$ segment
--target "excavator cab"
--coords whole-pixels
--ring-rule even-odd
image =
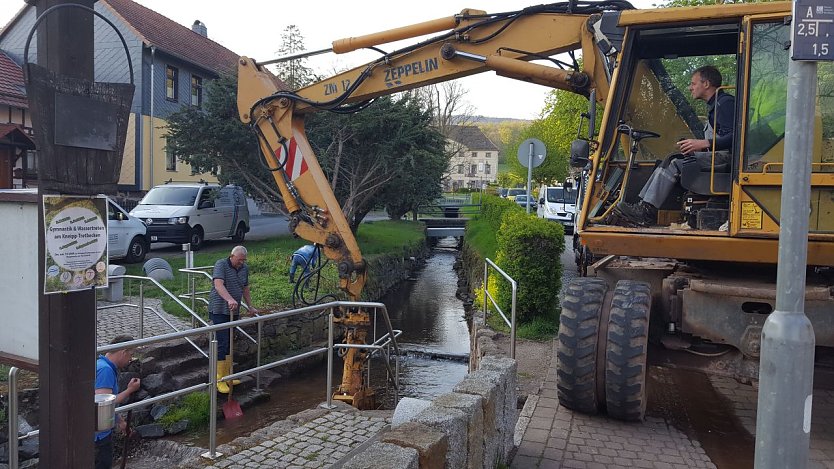
[[[560,319],[558,388],[560,401],[567,407],[590,413],[603,411],[623,420],[642,420],[646,406],[645,375],[651,364],[693,369],[749,382],[757,380],[762,326],[774,308],[786,115],[790,29],[790,4],[770,4],[771,12],[763,5],[721,6],[722,17],[700,15],[694,11],[671,12],[655,21],[624,11],[618,24],[624,29],[618,65],[613,75],[600,132],[589,144],[593,151],[583,174],[582,207],[578,222],[579,236],[574,244],[581,275],[566,286]],[[811,200],[805,311],[814,328],[816,345],[823,350],[834,346],[832,322],[834,277],[829,267],[834,264],[834,81],[834,65],[818,63],[818,95],[813,133],[813,160],[810,181]],[[706,168],[684,159],[676,187],[657,209],[656,218],[646,226],[624,226],[613,217],[618,203],[636,203],[656,167],[678,151],[677,142],[684,138],[704,139],[707,111],[703,102],[692,100],[686,88],[694,69],[706,64],[716,66],[723,74],[723,91],[735,96],[733,143],[725,162],[711,148],[711,163]],[[580,144],[573,159],[578,166],[585,162]],[[831,353],[817,352],[818,360],[830,359]]]

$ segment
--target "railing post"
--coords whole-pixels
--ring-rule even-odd
[[[257,349],[256,366],[259,367],[261,366],[261,359],[263,330],[263,321],[259,321],[257,325]],[[261,374],[259,370],[256,374],[256,389],[261,391]]]
[[[139,337],[140,339],[144,338],[144,282],[140,281],[139,290],[139,331],[140,333]]]
[[[517,288],[517,284],[514,280],[511,281],[512,291],[512,297],[511,320],[511,358],[515,360],[516,338],[516,310]]]
[[[196,279],[193,273],[188,273],[190,284],[191,308],[191,312],[195,312],[196,302]],[[196,318],[191,314],[191,325],[192,329],[196,327]]]
[[[326,394],[326,404],[322,407],[329,409],[336,407],[332,405],[332,388],[333,386],[332,381],[333,359],[333,347],[334,335],[333,308],[331,307],[328,317],[328,347],[327,368],[326,387],[327,385]]]
[[[8,381],[9,391],[8,416],[8,437],[9,469],[18,469],[18,433],[19,429],[18,418],[18,402],[17,379],[18,367],[11,367],[9,371],[9,377]]]
[[[209,386],[208,391],[210,399],[210,412],[209,447],[209,451],[202,454],[202,457],[214,460],[222,454],[216,452],[216,437],[217,415],[217,378],[216,374],[217,360],[217,348],[218,346],[215,332],[210,332],[209,360],[209,368],[208,372],[209,380]]]
[[[488,313],[487,298],[489,285],[488,281],[488,277],[489,267],[487,262],[485,260],[484,277],[484,287],[483,306],[484,322],[486,326],[487,320],[487,311]]]

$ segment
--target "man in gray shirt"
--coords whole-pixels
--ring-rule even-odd
[[[244,246],[237,246],[232,249],[231,254],[228,258],[220,259],[215,263],[212,277],[213,283],[210,295],[209,311],[211,320],[215,324],[221,324],[237,319],[239,315],[241,298],[245,301],[251,315],[260,311],[253,307],[250,294],[248,265],[246,265],[247,251]],[[225,329],[216,332],[218,344],[217,363],[217,374],[218,380],[230,373],[232,365],[229,355],[230,349],[230,329]],[[217,386],[219,393],[230,393],[228,383],[218,381]]]

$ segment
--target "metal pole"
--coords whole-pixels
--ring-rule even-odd
[[[532,197],[531,190],[531,184],[533,164],[534,143],[530,141],[529,145],[528,160],[527,170],[528,168],[527,177],[527,187],[526,189],[527,193],[526,212],[529,216],[530,212],[530,198]]]
[[[10,367],[8,383],[9,388],[8,417],[8,437],[9,469],[18,469],[18,434],[19,430],[18,415],[18,404],[17,375],[19,369],[16,367]]]
[[[209,386],[207,391],[210,398],[210,412],[209,449],[208,453],[203,453],[202,456],[213,460],[222,455],[216,452],[217,404],[217,376],[215,371],[217,366],[217,351],[218,345],[215,332],[210,332],[209,362]]]
[[[488,286],[489,288],[488,279],[488,264],[485,260],[484,277],[484,285],[483,306],[484,322],[486,326],[488,308],[487,304],[488,294]]]
[[[262,344],[261,346],[263,331],[262,333],[263,326],[263,322],[259,321],[257,325],[257,353],[256,366],[259,367],[261,366],[261,352]],[[261,390],[261,374],[259,370],[256,374],[256,386],[257,390]]]
[[[139,290],[139,334],[140,332],[139,339],[144,338],[144,320],[143,322],[144,314],[144,283],[140,281]]]
[[[516,336],[516,310],[517,288],[517,283],[511,280],[512,292],[511,322],[511,358],[515,360]]]
[[[327,369],[326,386],[327,384],[326,395],[326,403],[324,407],[328,409],[335,408],[332,404],[332,388],[333,386],[332,381],[333,359],[333,348],[334,334],[333,311],[332,307],[328,316],[328,346]]]
[[[810,197],[810,183],[817,81],[817,62],[802,62],[790,60],[788,68],[788,83],[784,163],[781,201],[776,304],[775,311],[768,316],[762,331],[762,350],[759,373],[760,380],[757,417],[755,463],[756,469],[775,468],[806,468],[808,463],[812,400],[814,351],[815,339],[812,326],[804,312]]]

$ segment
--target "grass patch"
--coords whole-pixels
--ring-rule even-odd
[[[288,235],[267,240],[246,242],[252,299],[256,307],[281,309],[290,306],[294,285],[288,282],[288,272],[292,253],[307,242]],[[356,237],[364,257],[383,254],[404,252],[405,247],[422,243],[424,238],[424,226],[420,223],[405,221],[387,221],[363,222]],[[188,277],[177,270],[185,267],[184,257],[166,258],[174,270],[174,279],[161,283],[176,296],[189,292]],[[145,297],[162,298],[164,310],[176,316],[189,318],[188,313],[160,290],[146,283],[144,289]],[[337,267],[331,263],[323,269],[320,294],[339,292]],[[217,260],[228,256],[226,252],[195,252],[194,261],[196,267],[212,267]],[[125,295],[136,296],[139,291],[139,281],[125,280]],[[200,276],[196,282],[196,291],[207,291],[211,289],[211,280]],[[142,276],[141,264],[127,266],[127,274]],[[204,319],[208,317],[206,306],[198,301],[195,309]],[[182,299],[184,303],[190,307],[190,300]]]
[[[205,427],[209,424],[210,410],[210,399],[207,393],[203,392],[198,392],[186,395],[175,404],[169,410],[158,422],[167,429],[172,425],[177,422],[184,419],[188,419],[188,430],[200,429]]]
[[[465,240],[469,244],[479,253],[485,258],[495,259],[498,247],[495,234],[488,222],[483,218],[477,218],[468,222],[466,227]]]

